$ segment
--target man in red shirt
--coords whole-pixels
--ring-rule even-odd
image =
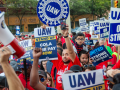
[[[56,83],[56,88],[59,90],[63,90],[62,87],[62,75],[65,71],[70,70],[70,67],[74,65],[78,65],[81,66],[80,62],[78,58],[73,49],[72,43],[71,42],[68,36],[69,27],[67,25],[66,30],[62,30],[63,37],[65,38],[65,42],[66,42],[67,49],[64,49],[62,54],[62,58],[58,53],[58,60],[54,60],[52,61],[53,65],[57,68]]]
[[[28,60],[26,60],[26,64],[27,72],[27,88],[26,85],[25,74],[24,65],[23,61],[21,62],[20,67],[22,69],[22,73],[18,76],[22,83],[25,89],[26,88],[29,90],[34,90],[30,85],[30,74],[32,66],[31,62]]]
[[[62,54],[62,58],[58,53],[58,60],[52,60],[53,65],[55,66],[57,70],[56,81],[56,86],[57,90],[63,90],[62,85],[62,75],[65,71],[70,70],[70,67],[74,65],[78,65],[81,66],[80,62],[78,58],[73,49],[72,43],[71,42],[68,36],[68,34],[69,28],[67,24],[66,26],[66,30],[62,30],[62,33],[65,39],[66,44],[67,48],[68,49],[64,49]],[[39,82],[32,82],[32,77],[35,76],[34,74],[36,73],[34,72],[35,73],[30,73],[32,74],[31,77],[31,85],[34,84],[33,86],[35,89],[39,89],[40,85],[40,84],[37,83]],[[35,67],[34,63],[38,64],[38,62],[37,62],[39,58],[39,56],[35,61],[34,59],[33,66],[34,70],[35,70],[34,66]],[[36,79],[38,78],[34,77],[34,80],[38,80]],[[43,90],[44,90],[44,89],[40,89]],[[40,87],[42,88],[42,86]],[[34,58],[34,55],[33,56]]]

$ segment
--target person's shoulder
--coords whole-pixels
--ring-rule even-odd
[[[46,90],[56,90],[58,89],[47,87],[46,86]]]

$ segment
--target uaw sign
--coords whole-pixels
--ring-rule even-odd
[[[99,34],[100,33],[99,26],[99,21],[94,21],[94,34]]]
[[[43,52],[41,57],[39,58],[42,60],[57,60],[58,59],[57,55],[57,51],[56,40],[55,31],[54,27],[47,27],[46,29],[40,28],[35,28],[34,30],[35,42],[35,46],[39,48],[42,48],[42,52]]]
[[[86,26],[86,18],[81,18],[83,19],[79,19],[79,23],[80,27],[85,26]]]
[[[33,61],[33,53],[32,55],[33,49],[32,51],[33,47],[32,49],[32,43],[31,39],[27,39],[29,40],[24,40],[19,42],[19,44],[25,48],[26,52],[22,57],[17,60],[18,65],[20,65],[24,58],[25,59],[31,61],[31,65]]]
[[[100,38],[108,38],[109,32],[109,21],[100,21],[100,25],[99,23],[100,27],[99,25],[100,29]]]
[[[103,70],[101,69],[92,71],[85,72],[75,73],[67,74],[63,74],[62,77],[63,84],[64,90],[105,90],[104,82],[103,77]]]
[[[37,7],[37,14],[42,23],[47,24],[48,22],[49,26],[56,26],[60,25],[60,21],[58,21],[62,18],[68,19],[67,18],[69,14],[69,6],[66,0],[39,0]]]
[[[94,66],[98,65],[100,63],[108,60],[112,58],[112,57],[108,51],[106,49],[104,45],[101,46],[96,48],[90,51],[90,58],[92,58]]]
[[[120,44],[120,8],[111,8],[110,17],[110,25],[109,38],[109,43],[112,44]]]

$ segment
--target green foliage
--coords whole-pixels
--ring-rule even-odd
[[[107,17],[108,15],[109,9],[110,11],[111,4],[111,0],[70,0],[70,9],[71,13],[70,11],[72,17],[74,17],[75,18],[80,15],[89,14],[93,14],[100,18],[101,17]],[[75,16],[73,15],[76,15],[76,17]]]

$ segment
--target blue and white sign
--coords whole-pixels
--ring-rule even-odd
[[[104,45],[101,46],[91,51],[90,52],[90,58],[93,58],[91,59],[95,62],[93,62],[94,66],[98,65],[100,63],[108,60],[112,58],[112,57],[108,51],[106,49]]]
[[[91,35],[91,39],[98,39],[98,35]]]
[[[67,18],[69,14],[69,6],[66,0],[39,0],[37,7],[37,14],[42,23],[47,24],[48,22],[49,26],[59,26],[60,25],[60,21],[58,21],[62,18],[68,19]]]
[[[94,22],[90,22],[90,32],[91,36],[94,31]]]
[[[120,43],[120,8],[111,8],[110,22],[110,26],[109,37],[109,43],[111,44],[115,44],[119,45]]]
[[[54,27],[47,27],[46,29],[40,28],[35,28],[34,30],[35,42],[35,46],[41,48],[42,48],[43,53],[41,57],[39,58],[42,60],[57,60],[58,59],[57,55],[57,51],[56,40],[55,31]]]
[[[94,45],[93,40],[86,40],[85,43],[87,45]]]
[[[81,32],[85,32],[89,31],[89,28],[85,26],[81,26],[80,28]]]
[[[63,84],[64,90],[105,90],[104,82],[103,75],[103,70],[101,69],[97,70],[96,70],[85,72],[73,73],[67,74],[63,74],[62,77]]]
[[[17,62],[19,66],[23,60],[24,59],[31,61],[31,65],[33,62],[33,54],[32,54],[33,52],[32,48],[33,50],[32,43],[31,39],[27,39],[29,40],[24,40],[19,42],[20,45],[26,49],[26,53],[19,59],[18,58]]]
[[[100,34],[99,25],[99,21],[94,21],[94,34]]]
[[[100,38],[108,38],[109,32],[109,23],[110,25],[109,21],[101,21],[100,24]]]
[[[86,26],[86,18],[81,18],[83,19],[79,19],[79,23],[80,27],[85,26]]]
[[[16,35],[20,35],[20,26],[16,26]]]
[[[99,19],[102,21],[105,21],[105,17],[103,17]]]

